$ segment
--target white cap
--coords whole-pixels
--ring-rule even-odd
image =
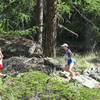
[[[68,47],[68,45],[69,44],[65,43],[64,44],[60,46],[64,47],[66,47],[64,46]]]

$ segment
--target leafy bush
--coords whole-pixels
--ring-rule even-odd
[[[100,98],[100,89],[90,89],[80,86],[76,85],[73,83],[63,82],[56,80],[51,76],[47,76],[47,75],[38,71],[33,71],[35,72],[28,72],[21,75],[19,75],[16,77],[14,77],[8,76],[6,79],[0,80],[0,93],[2,100],[27,100],[32,97],[39,97],[40,99],[41,100],[91,100],[93,97],[95,100],[99,100]]]
[[[3,29],[0,29],[0,33],[4,34],[13,35],[24,36],[28,36],[34,38],[38,32],[39,31],[39,27],[38,26],[34,26],[31,28],[29,28],[25,30],[17,30],[13,31],[13,30],[7,32],[2,30]]]

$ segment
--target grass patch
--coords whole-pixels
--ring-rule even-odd
[[[74,54],[76,55],[72,57],[76,60],[76,65],[74,66],[74,70],[77,71],[81,73],[87,68],[91,66],[91,64],[96,64],[90,60],[92,60],[92,59],[100,57],[100,53],[98,52],[94,52],[96,53],[87,53],[83,55],[76,53]],[[62,56],[57,56],[57,58],[56,59],[65,64],[66,64],[65,60],[63,59],[66,57]]]

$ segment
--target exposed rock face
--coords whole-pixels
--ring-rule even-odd
[[[15,76],[21,73],[27,72],[35,70],[39,70],[48,74],[52,73],[53,75],[53,72],[56,78],[61,80],[64,81],[68,81],[69,77],[70,79],[69,73],[68,73],[64,71],[64,72],[62,71],[64,67],[64,65],[62,63],[55,59],[51,58],[35,57],[35,56],[31,58],[19,57],[12,57],[8,59],[3,60],[4,67],[3,71],[5,72],[3,73],[6,73],[10,75]],[[75,79],[81,84],[89,88],[100,88],[100,67],[89,67],[91,68],[87,68],[83,73],[83,75],[76,76]],[[56,71],[53,69],[56,68]]]
[[[100,82],[100,66],[98,67],[92,66],[88,68],[83,72],[83,74],[91,77]]]
[[[89,88],[100,88],[100,82],[99,82],[92,78],[86,75],[79,75],[81,76],[76,76],[75,80],[76,79],[77,80],[83,85]]]
[[[4,69],[3,68],[4,74],[6,72],[8,74],[14,76],[18,75],[19,73],[28,72],[34,70],[39,70],[40,69],[38,65],[39,64],[33,63],[37,61],[33,60],[36,58],[33,58],[29,59],[31,58],[17,57],[12,57],[3,61]]]
[[[2,48],[2,52],[3,52],[5,58],[9,58],[13,56],[26,56],[26,57],[30,56],[34,54],[42,54],[42,52],[41,48],[39,44],[35,44],[37,43],[33,41],[25,38],[15,36],[9,35],[10,36],[6,35],[0,35],[0,47]]]
[[[77,80],[83,85],[89,88],[100,88],[100,67],[92,66],[88,68],[83,72],[83,75],[77,76],[76,75],[76,80]]]
[[[63,64],[57,60],[56,59],[47,57],[48,58],[44,58],[44,64],[47,65],[52,66],[50,67],[55,67],[59,69],[64,69],[64,64]]]
[[[48,74],[50,74],[53,70],[53,68],[63,69],[63,64],[62,64],[58,61],[56,59],[50,58],[45,58],[38,56],[39,57],[36,56],[35,58],[35,56],[31,58],[21,57],[13,57],[6,59],[3,60],[4,69],[3,70],[4,73],[8,73],[10,75],[15,76],[19,74],[19,73],[28,72],[34,70],[39,70]]]
[[[27,72],[35,70],[39,70],[48,74],[49,74],[54,71],[54,68],[56,68],[56,71],[54,73],[58,80],[59,78],[61,81],[63,76],[63,81],[66,81],[66,78],[70,78],[69,73],[65,72],[63,72],[64,70],[64,64],[63,64],[56,59],[50,58],[44,58],[40,45],[35,42],[31,40],[26,39],[21,37],[11,36],[12,35],[6,36],[8,35],[4,36],[5,35],[1,36],[0,34],[0,46],[2,49],[3,54],[5,58],[4,57],[3,63],[4,67],[3,72],[13,76],[15,76],[21,73]],[[99,87],[100,89],[100,67],[91,66],[91,67],[86,69],[83,73],[83,75],[77,76],[76,79],[77,80],[83,85],[87,87],[92,88]],[[96,62],[100,62],[100,59],[96,59],[95,58]],[[58,77],[57,76],[57,75],[61,77],[61,79]],[[29,58],[30,57],[32,58]]]

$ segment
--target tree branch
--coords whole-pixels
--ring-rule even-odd
[[[72,6],[79,14],[79,15],[89,23],[96,26],[92,21],[85,16],[73,5]]]
[[[78,38],[78,34],[74,32],[66,27],[60,24],[57,25],[61,28],[63,28],[69,32],[77,36]]]

